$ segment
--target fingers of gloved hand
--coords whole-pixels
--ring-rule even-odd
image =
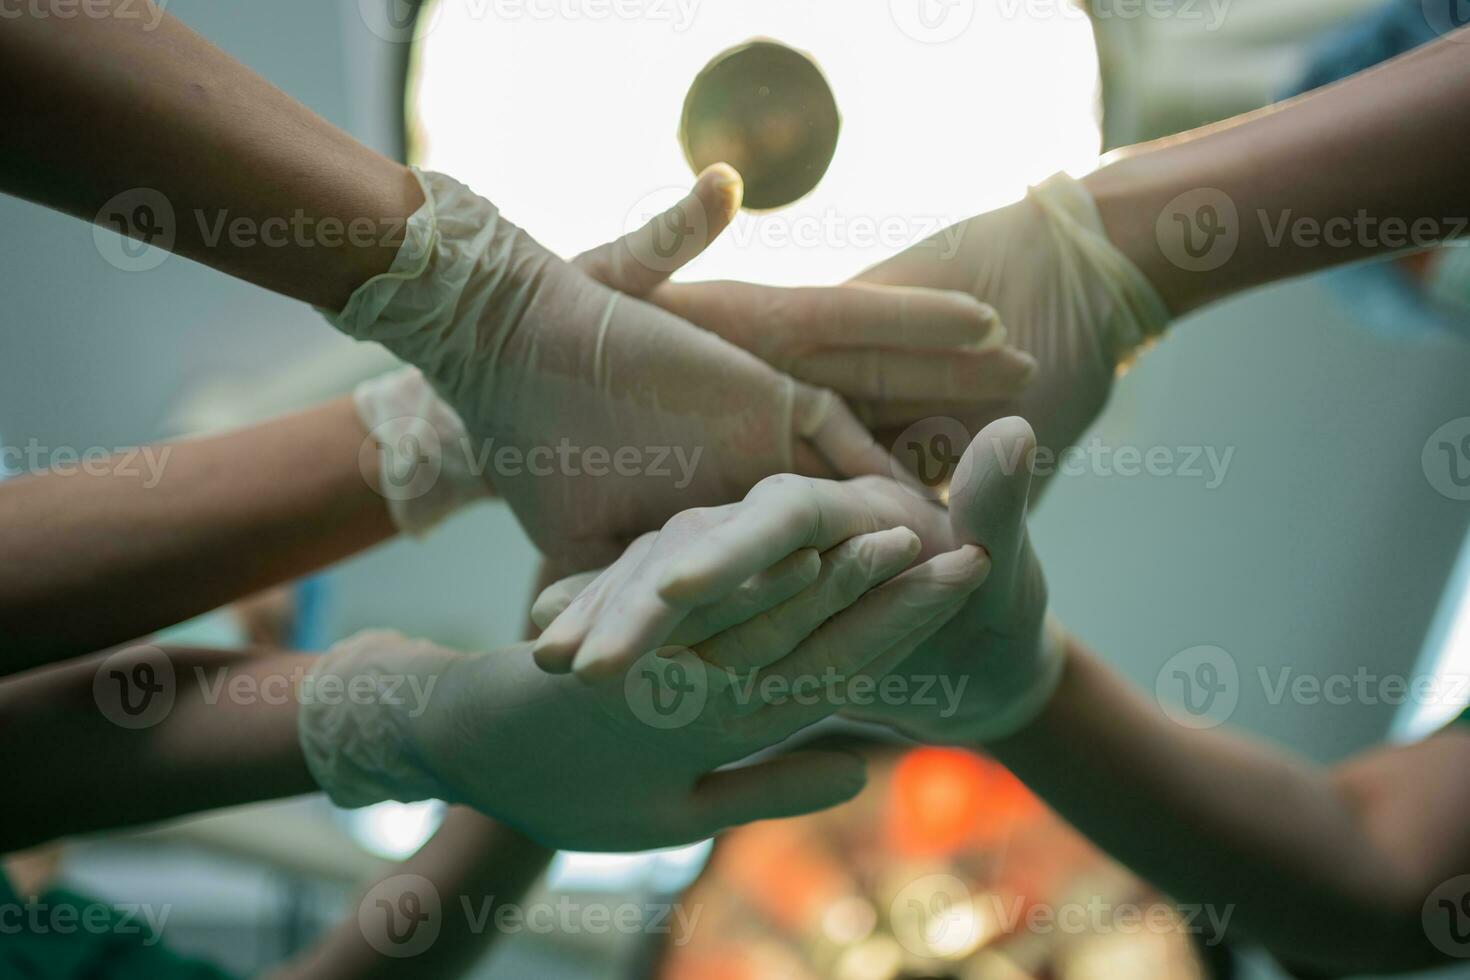
[[[605,569],[586,572],[564,578],[550,585],[539,594],[533,603],[531,611],[531,618],[534,625],[543,631],[572,604],[575,599],[602,574]]]
[[[842,686],[915,632],[938,620],[947,621],[969,596],[984,583],[990,570],[990,560],[982,548],[969,545],[940,555],[874,589],[815,632],[790,655],[762,671],[744,690],[773,691],[784,695],[775,699],[759,698],[753,712],[740,704],[741,719],[737,736],[759,744],[774,731],[788,735],[843,708]]]
[[[593,278],[612,288],[633,296],[645,296],[675,272],[702,253],[729,225],[739,211],[743,196],[743,183],[738,173],[727,164],[719,163],[706,168],[699,176],[690,193],[668,210],[656,216],[645,225],[615,241],[598,247],[577,257],[572,262]]]
[[[872,679],[874,689],[878,691],[882,678],[897,672],[906,676],[906,683],[899,691],[916,693],[920,685],[929,690],[938,679],[905,673],[904,664],[916,650],[944,628],[965,609],[965,600],[957,600],[948,607],[937,612],[928,623],[912,633],[874,660],[860,672],[859,676]],[[894,709],[910,706],[905,702],[892,702],[876,695],[871,698],[864,698],[862,704],[855,698],[841,707],[841,714],[849,719],[879,723],[890,723]]]
[[[581,589],[571,594],[570,600],[543,630],[533,646],[533,658],[541,669],[550,673],[565,673],[570,671],[576,654],[602,608],[654,548],[658,532],[649,532],[636,539],[612,565],[598,573]],[[553,597],[552,602],[557,602],[564,591]]]
[[[936,419],[954,419],[967,428],[977,429],[1004,413],[1005,401],[978,397],[957,401],[913,400],[854,400],[852,404],[853,411],[874,434],[880,445],[891,446],[894,436],[918,422]]]
[[[812,547],[822,552],[853,536],[891,528],[898,522],[882,523],[865,501],[844,483],[781,474],[761,481],[748,493],[734,517],[703,535],[695,548],[691,548],[666,569],[656,585],[660,597],[686,606],[714,601],[754,573],[768,567],[797,548]]]
[[[930,400],[958,402],[1010,398],[1018,395],[1030,385],[1037,371],[1035,359],[1028,354],[1010,346],[985,350],[895,350],[873,347],[818,348],[795,359],[786,370],[807,383],[828,387],[851,399],[919,401]]]
[[[691,610],[720,601],[746,580],[801,548],[815,548],[820,552],[852,536],[897,526],[897,521],[881,523],[866,504],[844,484],[784,475],[764,479],[736,506],[678,514],[664,528],[654,554],[637,571],[585,635],[572,663],[575,671],[587,678],[617,671],[647,650],[661,648]],[[661,539],[673,542],[665,550]]]
[[[793,419],[795,434],[803,438],[838,475],[848,478],[869,475],[903,478],[906,473],[874,439],[871,433],[857,418],[846,404],[829,390],[816,388],[797,382]]]
[[[901,527],[853,537],[822,554],[820,575],[801,593],[693,647],[697,655],[713,666],[739,671],[762,668],[785,657],[822,624],[860,598],[863,594],[907,568],[920,551],[920,540],[912,531]]]
[[[857,283],[834,287],[795,288],[771,294],[779,303],[764,305],[770,312],[769,328],[781,334],[783,348],[794,354],[820,347],[879,347],[891,350],[938,350],[958,348],[977,349],[1002,346],[1006,334],[996,310],[965,292],[904,286],[879,286]]]
[[[745,767],[715,771],[704,776],[695,787],[691,801],[700,836],[711,836],[725,829],[760,820],[790,817],[818,811],[846,802],[859,794],[866,784],[866,764],[859,756],[843,752],[820,750],[804,750]]]
[[[1014,586],[1026,540],[1026,516],[1037,440],[1029,423],[1018,417],[1008,417],[989,424],[970,444],[955,471],[950,490],[950,519],[956,540],[980,545],[989,552],[994,566],[990,587],[998,595],[1008,595]]]
[[[779,606],[806,591],[821,576],[824,564],[820,553],[813,548],[799,550],[766,570],[749,578],[723,599],[711,605],[693,608],[669,637],[668,644],[673,646],[692,647]]]

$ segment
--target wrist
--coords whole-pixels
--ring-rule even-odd
[[[457,412],[437,395],[419,370],[409,367],[361,383],[354,392],[353,399],[359,418],[369,437],[360,462],[364,477],[385,502],[395,525],[405,533],[420,537],[444,519],[468,503],[491,495],[492,489],[478,462],[482,454],[473,451],[470,436]]]
[[[1042,213],[1058,253],[1054,260],[1065,276],[1081,280],[1076,287],[1092,298],[1095,306],[1085,314],[1101,348],[1115,365],[1126,363],[1143,347],[1162,333],[1174,316],[1150,277],[1113,238],[1093,189],[1062,172],[1032,188],[1027,199]],[[1124,244],[1136,253],[1142,249],[1136,234],[1123,227]]]
[[[341,642],[320,658],[298,688],[298,738],[307,767],[320,788],[340,807],[358,807],[388,800],[406,802],[449,797],[448,789],[427,764],[418,720],[429,714],[429,702],[446,674],[462,656],[424,641],[413,641],[390,631],[366,631]]]
[[[1239,159],[1233,143],[1207,135],[1162,145],[1135,148],[1083,178],[1082,184],[1095,199],[1107,236],[1153,285],[1174,317],[1181,316],[1244,287],[1243,259],[1248,251],[1235,201],[1241,196],[1228,174],[1252,163]]]

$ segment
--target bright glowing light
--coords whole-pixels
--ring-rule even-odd
[[[555,5],[506,6],[462,0],[442,0],[419,47],[415,102],[420,164],[456,175],[489,198],[546,245],[567,256],[615,236],[668,203],[692,180],[676,138],[682,102],[694,75],[718,52],[760,35],[808,52],[825,71],[844,119],[837,155],[816,191],[783,211],[742,217],[721,242],[687,271],[692,278],[736,277],[776,283],[836,283],[950,223],[1018,198],[1027,186],[1061,169],[1080,174],[1094,167],[1098,155],[1097,60],[1089,22],[1065,5],[974,4],[974,19],[959,37],[942,44],[923,43],[900,30],[887,3],[712,0],[686,5],[692,19],[532,16],[527,10],[562,11]],[[642,4],[639,9],[670,9],[668,5]]]
[[[669,893],[681,891],[691,883],[707,861],[712,848],[712,841],[703,842],[679,848],[629,854],[558,852],[548,872],[547,887],[554,891],[623,891],[646,888]]]
[[[433,801],[407,804],[388,802],[351,812],[348,816],[351,835],[369,852],[386,859],[400,860],[416,852],[432,835],[442,821],[444,805]]]
[[[1451,721],[1465,708],[1459,680],[1470,676],[1470,540],[1466,541],[1440,607],[1412,677],[1417,682],[1419,678],[1432,677],[1439,681],[1430,689],[1444,696],[1411,698],[1395,719],[1393,737],[1399,741],[1413,741],[1427,736]]]

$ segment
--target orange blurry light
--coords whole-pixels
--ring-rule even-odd
[[[950,855],[968,846],[992,841],[1039,808],[1036,799],[1007,769],[994,762],[960,749],[922,748],[908,753],[894,769],[888,831],[892,846],[901,853],[912,856]]]

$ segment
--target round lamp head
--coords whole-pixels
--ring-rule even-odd
[[[724,51],[701,70],[690,87],[683,106],[679,138],[687,160],[696,174],[713,163],[728,162],[740,172],[745,182],[744,206],[753,210],[768,210],[791,204],[812,191],[825,175],[837,148],[840,118],[832,89],[811,57],[775,41],[757,40]]]

